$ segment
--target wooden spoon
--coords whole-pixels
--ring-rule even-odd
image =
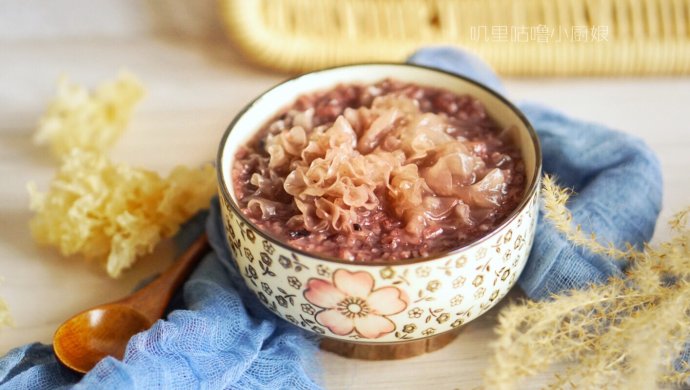
[[[178,260],[156,279],[143,288],[120,300],[98,306],[80,313],[63,323],[57,330],[53,339],[53,348],[58,359],[66,366],[78,372],[85,373],[95,366],[100,360],[108,355],[122,360],[128,340],[134,335],[148,328],[162,316],[174,292],[186,279],[199,261],[210,249],[206,235],[202,234],[185,252]]]

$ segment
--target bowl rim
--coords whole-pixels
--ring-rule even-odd
[[[509,101],[501,94],[489,87],[468,77],[437,68],[416,64],[389,62],[366,62],[355,63],[324,68],[290,77],[269,88],[252,100],[242,109],[237,113],[226,129],[220,141],[216,161],[217,178],[221,194],[227,203],[238,217],[264,239],[287,250],[303,256],[333,263],[370,267],[393,266],[416,264],[456,255],[466,251],[487,241],[514,221],[521,212],[526,208],[537,191],[542,169],[542,153],[540,141],[533,127],[522,111]],[[265,95],[287,83],[295,81],[306,76],[349,67],[365,67],[371,65],[380,65],[418,68],[429,71],[440,73],[460,79],[486,91],[515,113],[519,119],[524,125],[535,149],[535,167],[531,183],[524,193],[518,206],[499,224],[486,234],[464,245],[444,252],[432,254],[428,256],[386,261],[352,261],[330,256],[311,253],[291,246],[280,239],[261,229],[242,213],[231,195],[223,174],[225,170],[222,164],[226,144],[232,130],[240,119]]]

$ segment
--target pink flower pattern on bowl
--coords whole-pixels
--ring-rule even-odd
[[[336,335],[345,336],[354,332],[362,338],[375,339],[394,331],[397,326],[386,316],[398,314],[407,308],[407,298],[404,292],[393,286],[388,286],[374,289],[375,280],[369,273],[361,271],[353,272],[343,269],[338,269],[333,274],[332,278],[333,282],[317,278],[309,278],[304,295],[305,299],[322,310],[317,313],[315,317],[316,321]]]

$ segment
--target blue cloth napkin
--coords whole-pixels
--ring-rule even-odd
[[[182,248],[197,236],[206,218],[206,229],[214,251],[205,258],[184,286],[183,296],[176,300],[166,319],[158,321],[152,328],[135,336],[130,342],[123,362],[107,357],[83,378],[60,365],[56,360],[50,346],[37,343],[15,348],[0,360],[0,386],[4,389],[41,389],[65,387],[86,388],[148,388],[175,389],[201,388],[248,389],[319,389],[319,370],[314,360],[316,341],[312,336],[279,319],[265,309],[244,286],[224,241],[217,200],[214,200],[208,216],[200,215],[183,229],[178,238]],[[571,205],[575,221],[592,228],[600,237],[620,245],[627,242],[639,245],[651,238],[661,202],[661,175],[658,160],[640,139],[594,124],[575,120],[538,105],[524,104],[520,106],[539,134],[544,154],[544,171],[557,175],[561,184],[575,188],[578,194]],[[528,296],[535,299],[545,299],[550,293],[604,281],[610,276],[621,274],[623,265],[572,246],[540,218],[532,253],[519,283]],[[454,49],[441,47],[420,50],[409,60],[414,63],[435,67],[461,74],[485,84],[502,94],[506,93],[500,81],[487,65],[468,53]]]

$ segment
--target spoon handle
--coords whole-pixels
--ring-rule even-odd
[[[186,280],[200,260],[210,251],[210,245],[204,232],[199,238],[195,240],[183,254],[162,274],[146,286],[120,301],[128,304],[147,316],[153,323],[161,317],[173,294],[183,283]]]

